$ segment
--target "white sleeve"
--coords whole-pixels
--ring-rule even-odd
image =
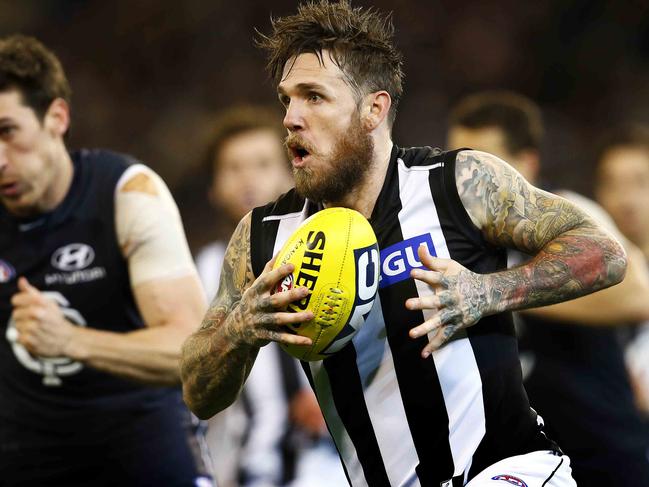
[[[221,271],[226,248],[226,242],[216,241],[201,249],[197,255],[195,260],[198,273],[203,285],[208,301],[212,301],[218,290]]]
[[[129,167],[120,178],[115,189],[115,220],[118,243],[128,263],[131,282],[133,286],[152,280],[180,277],[196,273],[178,210],[171,194],[162,179],[149,168],[140,163]]]

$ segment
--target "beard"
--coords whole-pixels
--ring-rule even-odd
[[[319,158],[325,163],[317,171],[307,167],[301,168],[293,168],[296,191],[302,196],[314,202],[337,202],[341,200],[364,181],[372,164],[374,145],[369,133],[362,125],[360,119],[355,117],[334,146],[330,156]]]

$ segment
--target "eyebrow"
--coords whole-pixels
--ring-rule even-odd
[[[326,91],[326,87],[324,85],[317,83],[298,83],[294,88],[299,92],[306,92],[315,90],[320,91]],[[286,94],[286,90],[282,86],[278,86],[277,90],[278,94]]]

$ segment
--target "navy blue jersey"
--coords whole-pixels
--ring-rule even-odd
[[[90,432],[99,433],[106,431],[135,413],[178,403],[177,389],[148,387],[92,368],[64,357],[47,359],[32,356],[16,340],[16,331],[10,319],[12,309],[9,298],[17,291],[17,277],[24,276],[37,288],[58,302],[68,319],[75,324],[113,332],[126,332],[142,328],[143,322],[135,304],[129,281],[127,264],[118,246],[115,227],[114,204],[115,187],[121,175],[134,160],[111,152],[95,150],[72,153],[74,174],[70,189],[63,202],[52,212],[30,221],[17,220],[0,207],[0,266],[5,270],[0,275],[0,400],[0,421],[27,427],[21,437],[25,441],[31,432],[47,435],[51,432],[65,433],[71,439]]]
[[[624,476],[639,485],[649,485],[649,430],[640,417],[635,405],[618,333],[620,328],[603,326],[593,327],[526,316],[523,321],[522,349],[533,357],[533,368],[525,382],[532,404],[548,422],[548,430],[571,458],[574,479],[581,485],[613,485]]]

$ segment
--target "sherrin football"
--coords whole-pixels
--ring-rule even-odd
[[[288,311],[294,312],[311,310],[315,317],[309,322],[287,325],[294,333],[311,338],[312,346],[280,345],[284,350],[298,359],[308,361],[322,360],[342,349],[360,329],[372,307],[377,293],[379,278],[379,252],[376,237],[369,222],[357,211],[346,208],[335,207],[322,210],[305,220],[290,237],[279,252],[274,264],[275,268],[287,263],[293,263],[295,267],[293,273],[285,277],[277,286],[276,291],[285,291],[295,287],[307,287],[312,291],[307,297],[288,306]]]

